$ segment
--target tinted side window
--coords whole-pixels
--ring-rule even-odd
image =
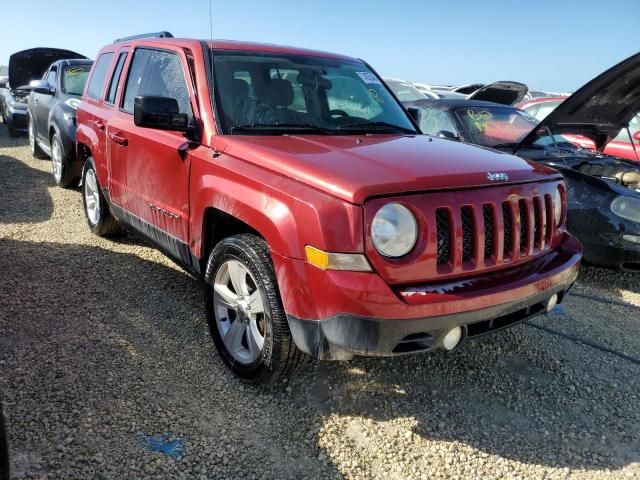
[[[127,53],[123,52],[124,53],[120,53],[113,75],[111,79],[109,88],[108,93],[106,99],[106,103],[113,104],[115,101],[116,94],[124,63],[126,59]]]
[[[181,113],[187,114],[191,123],[192,115],[189,93],[181,60],[177,54],[170,52],[139,48],[135,50],[126,84],[122,108],[125,112],[133,113],[135,97],[141,95],[149,95],[173,98],[177,100]]]
[[[106,53],[101,55],[97,61],[92,75],[87,90],[87,94],[90,98],[99,99],[101,96],[107,72],[114,54],[112,53]]]

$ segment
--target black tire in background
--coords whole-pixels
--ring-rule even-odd
[[[72,163],[74,157],[73,152],[65,152],[58,133],[55,133],[52,138],[51,143],[51,151],[52,169],[55,181],[57,185],[63,188],[68,188],[78,186],[79,178],[74,173]],[[60,168],[60,172],[56,172],[56,168]],[[60,158],[57,158],[59,154]]]
[[[31,116],[29,114],[28,121],[28,134],[30,150],[33,157],[39,159],[45,159],[49,157],[46,154],[39,146],[36,140],[35,129],[31,120]]]
[[[94,168],[92,159],[90,157],[85,163],[83,171],[82,182],[82,194],[84,211],[88,226],[94,234],[104,237],[116,236],[122,233],[121,227],[116,218],[111,215],[107,201],[101,191]]]
[[[218,243],[209,256],[205,276],[205,305],[210,332],[222,360],[235,375],[246,382],[256,384],[272,384],[289,377],[304,363],[311,358],[298,349],[291,335],[285,312],[281,300],[269,249],[265,241],[261,238],[251,234],[242,234],[227,238]],[[263,308],[263,344],[258,358],[251,362],[243,363],[227,348],[220,325],[222,319],[217,316],[220,306],[214,298],[214,284],[218,278],[218,273],[230,262],[239,262],[248,272],[247,276],[261,296],[261,304]],[[237,322],[241,314],[235,319],[228,318],[229,322]],[[233,309],[229,309],[229,315],[233,316]]]
[[[7,439],[1,401],[0,404],[0,480],[9,480],[9,456],[8,443]]]
[[[5,121],[7,125],[9,137],[18,137],[21,133],[15,129],[13,125],[13,123],[10,118],[6,118]]]

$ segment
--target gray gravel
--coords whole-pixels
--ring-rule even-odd
[[[640,366],[619,356],[525,325],[482,340],[467,343],[458,351],[392,359],[315,364],[289,384],[262,391],[240,384],[223,367],[208,336],[198,284],[159,253],[131,235],[118,243],[91,236],[83,220],[80,192],[54,188],[49,162],[30,158],[25,140],[9,140],[4,125],[0,125],[0,384],[9,424],[14,478],[114,479],[131,478],[389,478],[393,479],[446,478],[565,479],[640,478]],[[560,311],[532,322],[605,345],[640,359],[639,310],[571,296]],[[596,269],[585,269],[575,291],[640,304],[640,278]],[[177,458],[150,448],[153,438],[168,442]]]

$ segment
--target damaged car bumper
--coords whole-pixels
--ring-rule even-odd
[[[309,320],[288,312],[288,318],[291,332],[298,348],[310,355],[323,360],[347,360],[355,356],[390,356],[430,351],[438,348],[450,350],[466,337],[475,337],[497,331],[549,310],[563,299],[577,277],[580,261],[580,243],[571,237],[562,247],[521,266],[494,272],[479,278],[397,287],[387,285],[376,274],[318,271],[312,280],[322,294],[320,298],[340,299],[343,311],[335,312],[318,320]]]

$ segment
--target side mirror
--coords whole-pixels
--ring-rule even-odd
[[[638,131],[636,131],[632,136],[633,139],[639,142],[640,142],[640,130]]]
[[[418,108],[414,107],[409,107],[407,110],[409,114],[414,120],[416,123],[420,124],[421,112],[422,111]]]
[[[29,83],[32,92],[49,95],[54,95],[54,89],[47,81],[41,80],[35,80]]]
[[[173,98],[157,96],[136,96],[134,104],[134,124],[137,126],[162,130],[186,132],[192,131],[188,125],[188,114],[179,113],[179,106],[177,100]]]
[[[452,140],[459,141],[459,137],[454,133],[450,131],[444,130],[440,130],[442,131],[437,132],[436,137],[441,138]]]

